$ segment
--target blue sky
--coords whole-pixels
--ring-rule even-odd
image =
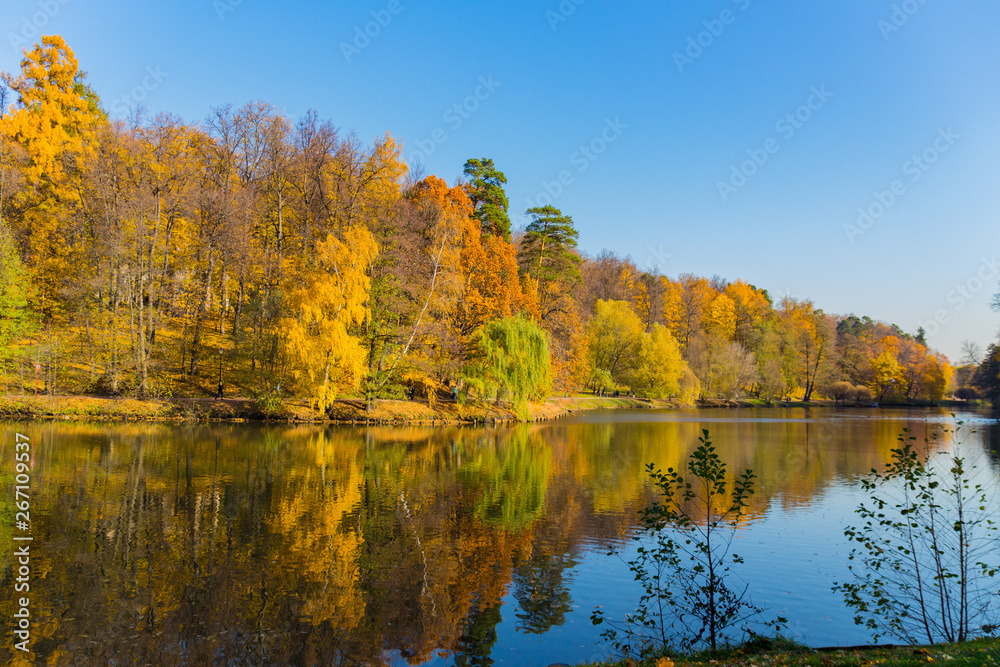
[[[866,314],[913,331],[923,323],[932,345],[957,361],[961,341],[994,342],[1000,319],[988,306],[1000,275],[1000,237],[998,233],[1000,129],[1000,5],[993,1],[877,0],[651,2],[584,0],[488,3],[369,0],[362,1],[160,0],[140,3],[105,0],[7,0],[0,9],[5,44],[0,45],[0,71],[16,70],[20,46],[52,32],[64,35],[92,84],[112,112],[138,99],[153,113],[167,111],[198,123],[217,105],[265,99],[294,119],[311,109],[368,142],[388,132],[405,142],[404,156],[452,182],[470,157],[491,157],[506,175],[515,225],[524,225],[524,208],[548,200],[575,218],[582,250],[593,255],[606,248],[673,277],[684,272],[744,279],[779,295],[809,298],[828,312]]]

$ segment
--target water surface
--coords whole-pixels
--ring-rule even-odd
[[[0,453],[7,511],[9,507],[15,429],[33,441],[32,570],[33,645],[39,658],[58,664],[319,664],[544,665],[604,658],[590,614],[596,604],[617,619],[633,608],[639,593],[625,565],[606,554],[613,545],[630,550],[638,510],[651,500],[644,464],[678,467],[697,445],[701,429],[708,428],[721,456],[734,469],[753,468],[759,479],[749,519],[736,537],[754,602],[790,618],[788,633],[813,646],[868,642],[830,586],[845,577],[848,546],[842,533],[861,497],[855,481],[873,467],[882,467],[903,427],[920,436],[952,420],[944,411],[775,409],[726,411],[650,411],[586,413],[546,424],[501,428],[360,428],[303,426],[58,423],[0,424]],[[979,431],[962,440],[984,455],[994,480],[998,432],[991,419],[960,414]],[[4,513],[0,536],[3,569],[0,617],[12,618],[11,512]],[[0,657],[11,657],[5,641]]]

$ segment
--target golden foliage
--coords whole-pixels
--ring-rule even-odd
[[[286,334],[286,350],[296,364],[295,378],[308,387],[319,410],[324,410],[340,391],[357,388],[363,373],[365,354],[357,337],[351,334],[350,328],[368,318],[367,300],[370,280],[366,272],[367,265],[379,252],[372,234],[363,228],[355,226],[347,229],[343,241],[331,234],[317,246],[316,265],[301,278],[302,286],[290,292],[291,315],[284,318],[282,323]]]

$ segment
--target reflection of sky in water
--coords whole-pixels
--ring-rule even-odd
[[[764,517],[739,531],[732,550],[745,558],[745,565],[733,569],[750,583],[749,593],[754,603],[767,608],[769,617],[786,616],[789,622],[784,634],[815,646],[864,644],[870,640],[865,631],[853,623],[852,612],[843,605],[841,597],[831,591],[832,582],[846,576],[846,560],[849,549],[843,537],[843,526],[852,519],[857,497],[848,485],[838,483],[806,507],[799,506],[789,513],[776,503]],[[590,623],[590,614],[598,604],[609,618],[619,619],[634,608],[640,589],[624,562],[607,555],[608,545],[589,543],[573,572],[573,612],[562,627],[553,628],[544,636],[527,636],[514,630],[514,610],[516,601],[511,593],[505,600],[503,621],[497,628],[498,640],[491,655],[498,664],[521,665],[547,665],[558,662],[575,663],[602,660],[608,657],[602,646],[595,641],[598,630]],[[628,542],[621,553],[626,560],[634,556],[635,544]],[[432,665],[450,665],[452,659],[433,660]]]
[[[853,611],[844,605],[842,595],[832,591],[833,583],[850,581],[846,563],[851,547],[843,533],[845,525],[857,523],[854,510],[862,498],[852,476],[831,479],[821,492],[806,500],[773,497],[766,512],[738,531],[731,550],[744,558],[745,564],[732,569],[749,584],[748,593],[754,604],[767,608],[766,617],[784,616],[789,620],[783,634],[813,646],[861,645],[872,641],[865,628],[854,624]],[[546,665],[555,662],[577,662],[607,658],[600,644],[585,641],[596,633],[589,620],[590,612],[599,604],[608,618],[620,619],[633,609],[641,589],[623,561],[607,556],[608,543],[588,544],[575,571],[574,611],[563,628],[554,628],[543,640],[522,638],[502,625],[497,628],[500,637],[493,654],[498,663]],[[954,426],[954,419],[948,414],[921,415],[899,411],[871,410],[856,414],[833,413],[833,421],[856,422],[899,422],[898,431],[909,425],[912,434],[918,435],[920,424]],[[625,415],[624,422],[696,422],[701,425],[744,422],[748,416],[744,410],[732,410],[726,416],[706,418],[697,414],[632,412]],[[995,430],[996,419],[974,414],[956,415],[964,424],[962,442],[973,459],[983,452],[984,433]],[[581,423],[618,423],[616,414],[596,413],[575,416]],[[752,418],[754,423],[821,422],[829,418]],[[635,543],[620,544],[625,561],[635,556]],[[712,433],[718,448],[723,443]],[[982,456],[978,456],[980,464],[989,464]],[[517,604],[509,595],[508,603]]]

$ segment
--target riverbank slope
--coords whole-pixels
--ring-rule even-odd
[[[471,404],[401,400],[378,400],[373,410],[365,410],[365,401],[358,399],[343,399],[336,401],[325,415],[314,410],[307,401],[291,400],[276,406],[245,398],[211,399],[206,398],[150,399],[113,398],[92,396],[9,396],[0,396],[0,417],[16,419],[42,419],[47,418],[116,421],[279,421],[348,424],[426,424],[431,425],[518,421],[517,416],[509,409],[488,404]],[[528,421],[539,421],[557,418],[580,410],[666,408],[679,406],[668,401],[651,401],[643,399],[620,398],[573,397],[569,398],[556,398],[528,405]]]
[[[994,665],[1000,664],[1000,639],[983,639],[959,644],[940,644],[932,646],[867,647],[813,650],[781,642],[777,645],[769,648],[765,639],[760,651],[752,646],[729,653],[702,654],[688,658],[664,658],[637,662],[629,660],[588,663],[588,667],[690,667],[712,665],[736,667],[808,667],[855,667],[873,665],[891,665],[895,667],[913,667],[930,663],[945,663],[952,667]]]
[[[366,410],[362,399],[343,399],[335,401],[326,415],[316,412],[307,401],[294,399],[276,405],[247,398],[229,398],[222,400],[206,398],[137,399],[90,396],[0,395],[0,418],[17,419],[65,419],[111,421],[272,421],[346,424],[395,424],[430,425],[517,422],[519,418],[509,409],[489,404],[465,404],[448,401],[429,403],[424,400],[378,400],[373,410]],[[769,402],[751,399],[697,401],[697,405],[686,405],[676,401],[625,397],[600,397],[579,394],[568,397],[557,397],[528,405],[528,422],[556,419],[576,412],[593,410],[709,408],[834,407],[834,401],[788,402]],[[942,402],[940,406],[967,409],[975,406],[958,402]]]

